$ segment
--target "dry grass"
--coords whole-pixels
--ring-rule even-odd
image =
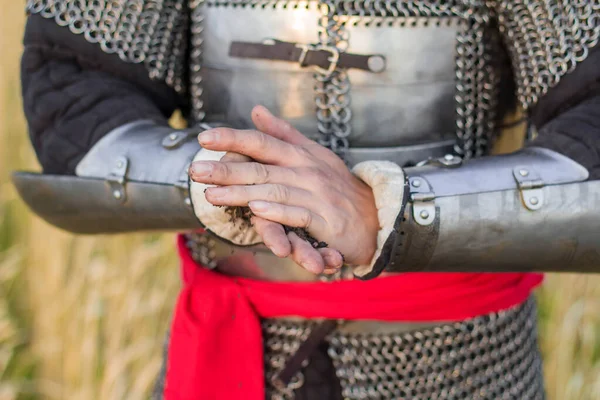
[[[19,103],[18,61],[23,20],[22,3],[4,1],[0,22],[0,167],[0,400],[23,399],[142,399],[147,395],[159,367],[161,346],[178,286],[177,264],[173,250],[174,238],[170,235],[136,235],[109,237],[76,237],[56,230],[31,215],[19,201],[8,179],[9,171],[18,168],[37,168],[26,135],[26,130]],[[600,399],[600,277],[569,275],[552,275],[539,293],[541,317],[540,333],[545,359],[548,393],[553,400]]]

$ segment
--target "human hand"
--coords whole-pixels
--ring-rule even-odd
[[[199,142],[205,149],[230,152],[250,157],[253,161],[199,161],[192,164],[190,174],[192,181],[220,186],[206,189],[206,200],[215,206],[249,206],[256,217],[253,221],[255,229],[265,243],[277,256],[289,257],[311,272],[318,273],[341,266],[344,260],[351,264],[369,264],[376,249],[376,240],[379,224],[372,191],[370,187],[351,173],[341,159],[329,150],[304,136],[286,122],[273,116],[263,106],[253,109],[252,118],[258,130],[238,130],[227,128],[215,128],[199,134]],[[328,244],[328,248],[318,250],[292,232],[286,234],[282,225],[304,228],[315,238]]]

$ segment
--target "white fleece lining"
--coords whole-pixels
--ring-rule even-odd
[[[231,216],[225,212],[225,207],[217,207],[210,203],[206,200],[205,191],[207,188],[216,186],[196,182],[192,181],[190,185],[190,195],[196,216],[205,227],[217,235],[235,244],[245,246],[257,244],[263,241],[254,228],[243,225],[242,221],[237,222],[235,221],[231,222]],[[218,161],[227,153],[201,149],[195,156],[193,161]]]
[[[394,163],[389,161],[367,161],[357,164],[352,170],[353,173],[371,187],[374,196],[376,208],[378,212],[378,217],[380,230],[377,235],[377,249],[369,265],[356,266],[353,268],[355,276],[363,276],[372,271],[374,264],[380,255],[385,242],[393,230],[393,226],[400,211],[404,200],[405,175],[401,167]]]

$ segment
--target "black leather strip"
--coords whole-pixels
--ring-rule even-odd
[[[304,47],[295,43],[274,40],[263,43],[255,43],[251,42],[235,41],[231,43],[229,53],[230,57],[259,59],[294,62],[300,63],[302,67],[311,66],[316,66],[325,69],[329,69],[334,59],[334,54],[337,50],[319,47],[315,48],[308,47]],[[362,55],[347,53],[340,53],[336,65],[346,69],[350,68],[363,70],[373,72],[381,72],[385,66],[385,58],[380,55]],[[377,62],[368,62],[375,57],[378,58]]]
[[[302,367],[302,363],[310,357],[315,352],[326,337],[338,326],[339,322],[336,320],[325,320],[314,327],[306,340],[302,343],[298,349],[287,361],[284,367],[279,373],[274,376],[273,384],[279,387],[286,387],[290,383],[292,379]]]

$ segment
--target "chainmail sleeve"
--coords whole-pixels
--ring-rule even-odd
[[[39,15],[68,30],[75,35],[83,37],[86,41],[93,44],[107,54],[116,54],[124,63],[139,64],[144,66],[150,78],[165,83],[179,93],[185,92],[184,70],[188,39],[189,17],[186,6],[187,0],[27,0],[27,13]]]
[[[523,109],[528,110],[535,106],[544,95],[589,56],[591,49],[598,43],[600,35],[600,0],[570,2],[572,1],[557,2],[550,0],[527,1],[523,0],[494,0],[492,4],[497,17],[502,36],[510,55],[517,88],[518,100]]]

